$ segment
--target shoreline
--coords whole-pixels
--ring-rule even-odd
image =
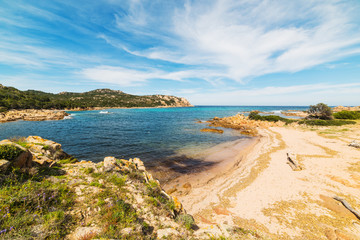
[[[61,120],[65,119],[65,117],[71,115],[67,112],[88,111],[96,111],[110,109],[141,109],[162,108],[193,107],[195,106],[159,106],[157,107],[129,107],[131,108],[123,107],[107,107],[105,108],[99,107],[84,109],[20,109],[11,109],[0,113],[0,123],[12,122],[20,120],[27,121],[36,121],[57,120]]]
[[[338,196],[350,203],[353,208],[360,210],[360,186],[359,149],[348,146],[351,141],[359,138],[360,134],[359,121],[357,125],[342,127],[314,127],[290,126],[262,128],[258,129],[261,136],[256,142],[238,151],[243,158],[237,162],[229,162],[228,168],[219,168],[215,166],[213,171],[190,174],[177,182],[164,185],[165,189],[171,192],[174,186],[180,188],[172,193],[183,203],[185,209],[196,218],[201,231],[211,230],[216,234],[223,234],[227,226],[238,226],[258,233],[266,238],[275,239],[297,239],[302,236],[308,239],[337,239],[329,236],[339,237],[344,235],[346,239],[357,239],[360,234],[360,222],[355,216],[333,197]],[[291,153],[293,157],[301,167],[301,171],[293,171],[287,163],[287,153]]]
[[[242,138],[237,140],[224,142],[205,150],[198,158],[202,161],[202,169],[190,171],[175,177],[167,181],[162,181],[160,176],[160,180],[164,189],[171,192],[175,196],[181,196],[185,191],[185,195],[189,188],[196,187],[202,187],[218,178],[222,173],[230,171],[240,165],[246,157],[248,153],[252,151],[252,150],[260,140],[262,136],[256,136],[258,137]],[[157,176],[156,170],[152,175]],[[189,156],[189,158],[197,158],[194,156]],[[163,172],[163,169],[159,170]]]

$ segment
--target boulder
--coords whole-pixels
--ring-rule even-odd
[[[107,172],[112,171],[116,166],[116,158],[114,157],[108,156],[110,157],[105,157],[104,160],[104,171]]]
[[[43,155],[52,160],[57,160],[69,158],[72,156],[63,151],[60,144],[50,140],[44,139],[38,136],[29,136],[25,141],[29,144],[30,148],[30,151],[34,154],[39,158],[39,156]]]
[[[4,159],[0,159],[0,172],[5,172],[7,170],[11,163],[10,161]]]
[[[146,169],[143,162],[138,158],[134,158],[133,160],[132,158],[132,161],[136,166],[138,170],[142,171],[146,171]]]
[[[204,132],[211,132],[215,133],[222,134],[224,131],[220,129],[206,128],[204,128],[199,131]]]
[[[0,142],[0,145],[10,145],[15,147],[20,150],[20,152],[18,156],[17,156],[13,159],[5,159],[9,161],[10,161],[12,166],[22,168],[30,168],[32,164],[32,155],[27,149],[23,147],[18,144],[12,142],[8,140],[4,140]]]

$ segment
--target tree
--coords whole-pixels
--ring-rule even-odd
[[[333,119],[332,112],[331,108],[327,105],[323,103],[319,103],[315,105],[310,105],[308,112],[311,115],[308,117],[312,118],[316,118],[326,120]]]

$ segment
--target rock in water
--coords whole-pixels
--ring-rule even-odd
[[[204,132],[211,132],[215,133],[222,134],[224,131],[220,129],[206,128],[204,128],[199,131]]]

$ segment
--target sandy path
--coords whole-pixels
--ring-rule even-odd
[[[214,234],[230,236],[226,231],[226,226],[237,226],[259,232],[262,237],[274,239],[360,239],[360,221],[332,197],[339,196],[349,202],[352,207],[360,211],[360,150],[347,146],[350,141],[359,137],[359,127],[354,127],[346,131],[340,127],[330,130],[337,136],[322,134],[330,128],[322,128],[313,130],[290,127],[277,127],[259,131],[262,136],[257,144],[249,146],[242,154],[242,159],[239,164],[234,164],[224,172],[217,171],[216,177],[210,180],[200,175],[187,176],[186,180],[192,187],[175,193],[189,213],[194,215],[200,227],[199,232],[212,230]],[[286,153],[293,152],[303,169],[299,171],[293,171],[287,163]]]

